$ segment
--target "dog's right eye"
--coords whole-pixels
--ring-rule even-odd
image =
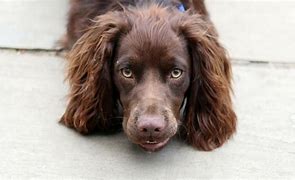
[[[122,75],[126,78],[132,78],[133,76],[132,70],[131,69],[126,67],[126,68],[121,69],[121,71]]]
[[[171,78],[176,79],[180,77],[183,73],[184,72],[180,69],[176,68],[172,70],[171,73]]]

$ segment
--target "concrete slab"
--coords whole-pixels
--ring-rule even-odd
[[[295,20],[295,2],[290,0],[277,1],[269,0],[260,1],[246,0],[206,0],[213,19],[221,36],[221,40],[225,45],[234,59],[245,60],[263,61],[284,62],[295,62],[295,55],[293,52],[295,48]],[[35,49],[56,49],[55,42],[65,33],[66,15],[68,8],[68,0],[45,0],[41,1],[37,0],[0,0],[0,47]]]
[[[214,21],[221,36],[221,40],[227,48],[231,55],[234,59],[245,60],[263,61],[282,62],[295,62],[295,56],[294,52],[295,46],[295,1],[289,0],[276,1],[272,0],[255,1],[253,0],[208,0],[207,2],[213,21]]]
[[[68,0],[0,0],[0,47],[14,48],[35,49],[57,49],[56,43],[59,38],[65,33],[66,17],[68,5]]]
[[[0,58],[0,144],[1,148],[0,159],[0,179],[10,178],[15,179],[104,179],[253,179],[291,179],[295,177],[295,108],[295,73],[294,69],[280,68],[268,66],[245,66],[238,65],[234,66],[236,96],[235,101],[239,119],[239,126],[237,136],[223,147],[212,152],[204,152],[196,151],[185,144],[176,140],[172,142],[161,152],[148,154],[131,144],[123,134],[82,136],[67,128],[60,126],[57,122],[65,108],[65,95],[68,87],[63,84],[63,59],[49,55],[31,54],[18,54],[0,51]]]

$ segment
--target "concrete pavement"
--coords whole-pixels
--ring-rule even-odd
[[[280,38],[279,29],[291,37],[292,22],[284,22],[289,28],[277,27],[269,28],[269,33],[261,33],[263,26],[259,23],[266,18],[259,15],[246,16],[239,13],[243,5],[250,8],[250,13],[258,13],[255,9],[273,9],[273,2],[264,1],[257,4],[253,1],[234,2],[229,0],[217,1],[210,0],[208,4],[211,10],[212,17],[218,26],[224,42],[239,61],[235,61],[233,68],[234,72],[235,108],[239,117],[238,132],[234,138],[222,147],[212,152],[205,152],[197,151],[176,139],[161,151],[157,153],[148,154],[130,143],[124,134],[82,136],[69,129],[62,126],[57,123],[65,108],[66,102],[67,85],[63,82],[64,74],[64,58],[51,52],[0,50],[0,179],[295,179],[295,68],[293,48],[289,49],[278,45],[287,44],[294,47],[290,39]],[[18,18],[3,18],[3,8],[8,12],[14,3],[24,3],[18,7],[24,9],[15,14],[19,17],[32,14],[32,6],[52,3],[53,10],[57,14],[66,12],[66,1],[44,1],[38,3],[34,0],[16,0],[10,1],[0,0],[0,33],[0,47],[36,49],[54,49],[54,41],[63,33],[65,17],[60,14],[61,20],[54,15],[46,22],[37,19],[48,12],[36,11],[40,16],[34,18],[35,23],[48,23],[52,30],[28,28],[21,29],[22,25]],[[290,10],[295,3],[284,1],[277,2],[278,6],[286,8],[276,13],[288,17],[286,21],[292,21],[295,10],[291,14]],[[243,27],[247,21],[251,21],[258,27],[243,32]],[[6,29],[5,24],[12,19],[19,28],[15,30]],[[268,47],[269,51],[265,49],[269,44],[269,34],[274,34],[272,39],[274,47]],[[249,63],[249,61],[258,61],[262,60],[269,63]],[[31,31],[32,38],[26,38],[25,34]],[[244,47],[247,37],[251,37],[248,45]],[[233,5],[232,13],[237,13],[234,17],[229,15]],[[241,19],[240,24],[230,23]],[[272,13],[266,13],[271,20]],[[52,27],[62,26],[59,30]]]
[[[56,41],[63,35],[65,31],[66,17],[68,5],[68,1],[66,0],[0,0],[0,45],[2,47],[14,48],[27,49],[57,49]]]
[[[233,58],[241,60],[255,61],[288,62],[295,63],[295,54],[293,53],[295,48],[295,12],[295,1],[289,0],[283,0],[279,1],[273,0],[261,0],[257,1],[253,0],[208,0],[207,3],[212,16],[212,19],[215,23],[221,36],[221,40],[225,45]]]

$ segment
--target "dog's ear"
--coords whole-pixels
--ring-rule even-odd
[[[68,56],[68,63],[67,78],[69,81],[70,88],[69,101],[67,108],[61,119],[61,122],[70,127],[74,128],[78,131],[85,134],[97,129],[108,131],[113,125],[121,123],[115,122],[114,117],[116,109],[116,99],[112,83],[111,72],[112,60],[115,46],[121,34],[126,32],[129,26],[126,18],[123,18],[123,13],[113,12],[98,17],[94,20],[93,24],[79,40],[75,44]]]
[[[195,147],[199,149],[208,151],[216,148],[220,146],[228,139],[232,136],[236,129],[236,115],[233,110],[231,98],[231,81],[232,77],[231,72],[231,64],[225,50],[218,41],[218,36],[211,22],[198,15],[190,15],[189,17],[181,20],[180,30],[187,41],[192,63],[191,84],[187,94],[187,104],[186,104],[183,134],[187,141]]]

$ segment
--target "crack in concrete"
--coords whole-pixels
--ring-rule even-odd
[[[233,56],[232,61],[232,63],[235,65],[250,66],[271,66],[283,68],[295,68],[295,62],[289,62],[281,61],[283,62],[272,61],[258,60],[250,59],[234,58]],[[66,53],[68,52],[67,50],[59,49],[34,49],[18,48],[0,47],[0,53],[5,52],[25,53],[40,55],[49,55],[54,56],[65,57]]]

